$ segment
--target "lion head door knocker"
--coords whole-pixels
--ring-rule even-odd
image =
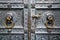
[[[8,14],[6,15],[6,17],[5,17],[5,23],[4,23],[6,28],[8,28],[8,31],[11,32],[12,29],[14,26],[15,25],[14,19],[15,20],[13,15],[15,15],[11,12],[10,13],[8,12]],[[13,14],[13,15],[12,15]]]
[[[54,16],[53,15],[49,15],[46,17],[46,21],[45,26],[48,28],[53,28],[54,24]]]

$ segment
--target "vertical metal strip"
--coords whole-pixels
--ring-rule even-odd
[[[28,40],[28,35],[27,37],[28,34],[28,30],[27,32],[28,28],[28,9],[26,8],[24,8],[24,40]]]
[[[31,29],[31,14],[30,12],[31,10],[30,11],[31,7],[30,1],[32,0],[27,1],[29,2],[28,7],[29,10],[28,15],[28,40],[31,40],[31,31],[30,33]]]

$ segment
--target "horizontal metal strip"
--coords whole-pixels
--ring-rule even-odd
[[[60,10],[60,8],[35,8],[38,10]]]
[[[37,4],[60,4],[60,3],[34,3]]]
[[[52,0],[42,1],[44,0],[39,1],[41,0],[36,0],[36,3],[60,3],[59,0],[55,1],[55,0],[50,1]]]
[[[20,10],[24,8],[22,8],[0,8],[0,10]]]
[[[34,33],[37,35],[60,35],[60,33]]]
[[[60,4],[35,4],[35,8],[60,8]]]
[[[0,1],[0,3],[22,3],[24,2],[18,1]]]
[[[46,3],[42,2],[41,3],[39,2],[35,4],[60,4],[60,3],[56,2],[58,3],[54,3],[44,2]]]
[[[0,33],[0,35],[21,35],[25,33],[23,33]]]

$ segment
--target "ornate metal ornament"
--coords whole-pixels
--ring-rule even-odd
[[[47,14],[45,26],[48,28],[53,28],[54,26],[54,16],[50,14]]]
[[[4,22],[5,27],[9,29],[8,31],[12,31],[10,30],[14,27],[16,20],[16,15],[15,17],[16,13],[12,12],[7,12],[7,14],[5,20],[5,24]]]

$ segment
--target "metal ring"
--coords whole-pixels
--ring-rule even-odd
[[[12,20],[11,26],[8,26],[5,22],[4,24],[6,28],[13,28],[14,26],[14,22]]]

